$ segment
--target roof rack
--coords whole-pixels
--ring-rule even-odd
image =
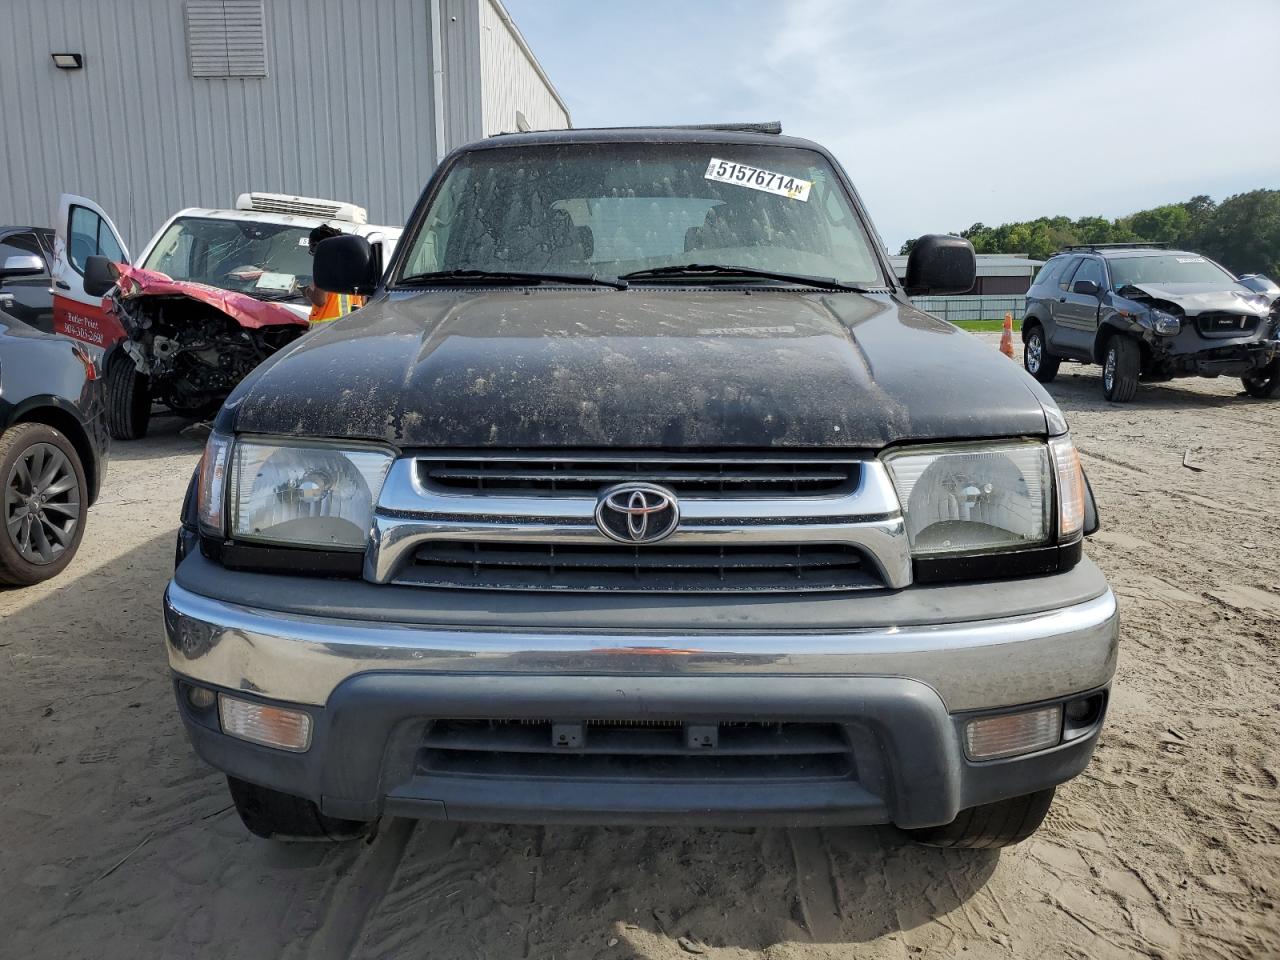
[[[756,123],[749,122],[731,123],[650,125],[636,125],[601,127],[577,127],[571,129],[576,132],[588,131],[637,130],[698,130],[755,133],[773,135],[781,135],[782,129],[780,120]],[[492,136],[503,136],[510,132],[503,132]]]
[[[1165,249],[1170,245],[1166,242],[1117,242],[1113,243],[1096,243],[1065,245],[1061,248],[1063,252],[1080,250],[1089,251],[1095,251],[1109,249],[1134,248],[1146,248]]]

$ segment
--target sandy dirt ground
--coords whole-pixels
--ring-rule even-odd
[[[1105,525],[1088,550],[1110,576],[1124,608],[1123,646],[1112,711],[1095,759],[1084,775],[1060,790],[1048,822],[1032,840],[1002,853],[945,852],[911,846],[889,829],[634,830],[466,826],[389,821],[370,844],[284,845],[256,840],[239,825],[221,777],[198,762],[178,725],[163,654],[158,602],[171,565],[176,512],[199,447],[164,419],[147,441],[117,446],[102,500],[92,513],[83,549],[71,568],[52,584],[0,595],[0,956],[18,958],[653,958],[675,958],[1154,957],[1280,957],[1280,483],[1280,405],[1238,397],[1239,381],[1191,381],[1143,388],[1130,406],[1104,404],[1096,368],[1067,367],[1051,389],[1067,412],[1097,495]]]

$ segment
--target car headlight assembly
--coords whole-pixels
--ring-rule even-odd
[[[1162,335],[1170,336],[1178,334],[1181,329],[1181,318],[1174,314],[1157,309],[1152,309],[1149,314],[1151,326],[1155,333]]]
[[[913,557],[920,558],[955,557],[1003,553],[1079,540],[1084,522],[1084,482],[1077,454],[1068,436],[1048,442],[1028,441],[953,444],[902,448],[886,454],[884,459],[901,502]]]
[[[210,437],[201,471],[199,506],[202,531],[240,542],[339,551],[363,551],[368,543],[374,505],[393,459],[392,452],[373,446],[241,439],[235,442],[215,434]]]

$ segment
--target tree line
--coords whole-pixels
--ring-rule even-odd
[[[1111,220],[1101,217],[1048,217],[990,227],[979,222],[956,234],[972,241],[976,253],[1024,253],[1035,259],[1045,259],[1069,244],[1135,242],[1165,242],[1173,247],[1195,251],[1216,260],[1237,274],[1262,273],[1280,281],[1280,190],[1261,189],[1230,196],[1220,204],[1203,194],[1183,202],[1164,205]],[[903,244],[900,253],[908,254],[916,241],[912,239]]]

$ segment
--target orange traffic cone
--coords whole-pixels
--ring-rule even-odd
[[[1004,320],[1004,324],[999,348],[1002,353],[1011,359],[1014,359],[1013,338],[1013,319],[1011,313],[1006,313]]]

